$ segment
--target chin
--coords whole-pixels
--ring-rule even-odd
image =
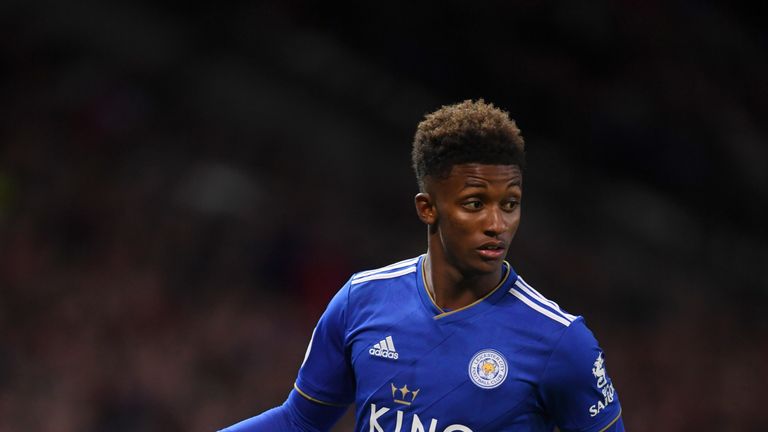
[[[500,271],[503,265],[504,258],[496,260],[486,260],[480,259],[473,262],[465,267],[466,271],[464,272],[466,276],[475,276],[480,275],[491,274]]]

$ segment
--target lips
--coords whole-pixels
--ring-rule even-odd
[[[489,259],[496,259],[503,258],[506,254],[506,246],[504,242],[498,241],[488,242],[484,244],[477,248],[478,253],[483,257]]]

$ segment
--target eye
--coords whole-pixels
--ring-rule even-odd
[[[506,211],[513,211],[519,204],[520,203],[516,200],[512,199],[513,200],[509,200],[502,203],[502,209]]]
[[[469,210],[477,210],[482,209],[483,205],[482,201],[478,200],[470,200],[463,203],[462,204],[463,207]]]

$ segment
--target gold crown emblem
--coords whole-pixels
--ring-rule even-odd
[[[420,389],[414,390],[408,389],[407,384],[400,388],[398,388],[391,382],[391,390],[394,402],[405,405],[410,405],[415,399],[420,391]]]

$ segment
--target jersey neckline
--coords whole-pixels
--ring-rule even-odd
[[[518,276],[506,260],[504,262],[505,273],[498,285],[482,298],[466,306],[448,311],[439,308],[432,298],[426,287],[425,280],[425,273],[424,262],[427,254],[422,254],[417,263],[416,279],[417,281],[417,290],[423,306],[428,314],[432,317],[434,321],[445,323],[465,319],[483,312],[503,298],[507,292],[507,287],[517,280]]]

